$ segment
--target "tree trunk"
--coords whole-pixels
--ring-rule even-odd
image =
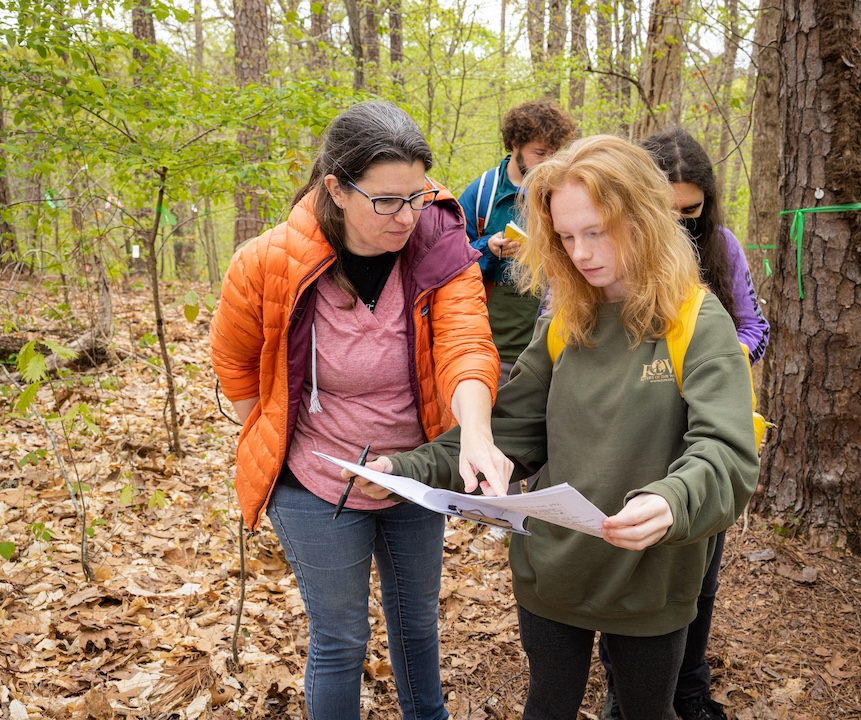
[[[404,83],[403,68],[403,29],[401,7],[401,0],[390,0],[389,9],[389,36],[390,60],[393,83],[399,88],[399,92],[403,92]]]
[[[427,52],[426,86],[427,100],[427,117],[425,135],[429,136],[433,128],[434,109],[435,97],[435,80],[434,76],[435,68],[433,19],[434,21],[434,5],[433,0],[428,0],[425,6],[425,27],[427,34],[427,38],[426,42]]]
[[[192,223],[196,223],[194,219],[189,219],[193,216],[188,202],[181,201],[174,204],[173,211],[179,224],[170,231],[170,236],[174,257],[174,270],[176,279],[191,280],[195,277],[195,235]]]
[[[365,63],[362,42],[360,11],[359,9],[358,0],[344,0],[345,2],[349,24],[349,29],[348,36],[354,60],[353,88],[356,92],[365,88],[365,80],[364,67]]]
[[[716,190],[718,198],[725,199],[726,181],[732,129],[729,124],[731,120],[731,106],[733,82],[735,78],[735,65],[740,39],[738,25],[738,0],[730,0],[726,3],[727,25],[724,29],[724,51],[721,61],[721,86],[719,92],[721,107],[723,112],[717,159],[720,161],[716,169]]]
[[[328,1],[319,3],[319,9],[312,7],[311,22],[311,37],[312,41],[310,45],[311,64],[317,76],[322,77],[329,69],[328,53],[327,49],[330,42],[330,21],[328,9]]]
[[[11,196],[7,168],[7,159],[3,143],[5,143],[5,112],[3,100],[3,88],[0,84],[0,265],[14,261],[18,258],[19,252],[15,230],[11,220],[11,213],[6,209],[11,202]]]
[[[207,260],[208,277],[210,288],[214,288],[220,284],[221,279],[215,235],[212,219],[211,199],[207,197],[204,202],[203,219],[203,234],[204,244]]]
[[[596,65],[602,69],[613,70],[614,66],[612,29],[611,20],[612,7],[598,3],[595,8],[596,56]],[[605,102],[609,102],[614,93],[615,85],[611,75],[601,74],[599,81],[599,95]]]
[[[235,54],[234,64],[237,85],[241,88],[253,83],[265,83],[268,70],[268,9],[266,0],[234,0],[234,32]],[[234,228],[234,247],[262,232],[264,228],[265,207],[257,188],[239,183],[234,194],[235,217]],[[237,134],[237,142],[242,149],[246,164],[259,163],[269,155],[269,136],[267,130],[257,125],[241,128]]]
[[[533,71],[536,76],[543,72],[546,58],[545,43],[545,16],[546,0],[527,0],[527,34]]]
[[[545,99],[558,103],[560,102],[561,86],[561,63],[563,58],[565,40],[568,33],[566,6],[567,0],[549,0],[548,4],[549,18],[549,27],[548,32],[546,70],[548,76],[544,93]]]
[[[183,455],[176,402],[176,392],[170,353],[167,344],[163,311],[160,300],[160,292],[157,262],[157,251],[156,247],[164,200],[167,172],[167,168],[163,168],[158,172],[160,182],[154,219],[152,228],[147,238],[147,267],[152,291],[156,325],[156,330],[167,386],[167,408],[170,412],[170,420],[166,422],[171,451],[179,458]]]
[[[203,69],[204,51],[204,38],[203,27],[202,6],[200,0],[195,0],[193,18],[195,43],[194,48],[195,72],[199,74]]]
[[[137,40],[140,40],[150,45],[155,45],[155,25],[152,14],[149,10],[149,0],[139,0],[132,9],[132,32]],[[134,212],[137,219],[135,225],[136,243],[139,253],[137,258],[132,251],[130,267],[132,271],[143,270],[145,261],[141,249],[146,248],[147,238],[146,226],[147,222],[147,210],[140,208]],[[140,87],[143,80],[142,70],[149,60],[149,53],[136,46],[132,51],[132,55],[137,63],[139,70],[133,73],[132,82],[135,87]],[[83,228],[83,219],[80,226]],[[78,238],[82,237],[79,232]]]
[[[635,31],[634,22],[637,16],[637,5],[629,0],[625,0],[619,4],[623,15],[620,23],[622,34],[615,64],[616,69],[623,77],[618,77],[618,102],[620,109],[620,116],[617,124],[619,133],[626,137],[630,136],[631,129],[627,119],[628,114],[631,108],[632,96],[632,83],[624,78],[633,76]]]
[[[364,0],[363,5],[364,18],[362,34],[363,38],[363,55],[365,62],[366,83],[369,90],[373,93],[379,93],[379,70],[380,54],[379,31],[379,18],[374,0]]]
[[[500,0],[500,68],[499,79],[497,81],[497,103],[501,113],[506,106],[505,96],[506,90],[506,68],[508,51],[507,42],[507,0]]]
[[[803,237],[796,244],[789,240],[790,216],[783,216],[776,257],[772,334],[772,370],[766,412],[779,427],[771,430],[762,454],[761,488],[753,504],[762,513],[797,524],[798,529],[826,543],[845,539],[854,550],[861,550],[861,481],[857,470],[861,461],[861,416],[858,411],[861,392],[861,305],[858,301],[861,239],[861,213],[854,211],[807,213]],[[861,0],[785,0],[779,45],[785,73],[780,84],[782,147],[780,191],[785,209],[843,205],[861,199],[861,155],[858,144],[861,122]]]
[[[760,0],[760,9],[755,31],[753,61],[757,68],[756,88],[753,99],[753,124],[751,148],[751,179],[747,239],[747,244],[759,246],[747,250],[752,278],[759,298],[766,301],[766,315],[770,317],[771,283],[766,284],[766,269],[764,261],[773,254],[764,247],[776,245],[779,220],[780,200],[778,185],[780,142],[780,116],[778,99],[780,68],[780,57],[778,45],[782,0]]]
[[[662,128],[673,115],[673,107],[677,104],[680,84],[682,37],[682,25],[680,17],[678,0],[653,0],[645,49],[640,77],[640,82],[645,95],[644,100],[647,106],[641,120],[636,126],[634,132],[635,139],[643,139]]]
[[[134,38],[152,45],[156,43],[153,15],[149,10],[150,6],[149,0],[139,0],[132,9],[132,27]],[[145,64],[148,59],[148,54],[144,52],[138,47],[134,47],[132,52],[134,60],[140,65]]]
[[[569,94],[568,107],[569,113],[576,118],[582,118],[586,84],[586,76],[584,70],[589,64],[586,30],[586,14],[580,10],[585,8],[585,0],[571,0],[570,4],[571,20],[571,34],[570,55],[572,60],[569,78]]]

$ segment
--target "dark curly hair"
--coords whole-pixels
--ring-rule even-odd
[[[576,127],[572,118],[558,104],[547,101],[530,101],[511,108],[506,114],[501,125],[501,129],[504,146],[507,152],[512,152],[513,146],[521,147],[531,142],[541,142],[554,153],[574,137]]]
[[[702,234],[696,242],[703,277],[738,327],[739,323],[732,291],[732,280],[725,237],[718,228],[723,222],[720,202],[716,195],[716,180],[712,164],[704,149],[689,133],[679,127],[672,127],[642,141],[642,145],[651,155],[667,176],[670,183],[690,183],[703,191],[704,201],[701,217],[702,221]]]

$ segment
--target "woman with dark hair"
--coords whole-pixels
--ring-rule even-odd
[[[751,364],[761,359],[769,340],[770,326],[761,311],[742,247],[733,233],[722,225],[721,203],[716,193],[716,179],[711,162],[702,146],[684,129],[673,127],[646,139],[642,144],[664,172],[672,186],[674,211],[695,244],[704,280],[733,319],[739,341],[748,348]],[[710,631],[726,532],[718,534],[715,550],[705,575],[697,605],[697,616],[688,628],[685,652],[675,693],[674,708],[682,720],[727,720],[723,709],[710,696],[710,670],[705,657]],[[608,673],[608,693],[602,716],[605,720],[620,717],[612,681],[612,669],[607,658],[606,645],[602,638],[600,654]]]
[[[391,103],[363,101],[334,119],[307,184],[298,194],[287,221],[244,245],[232,259],[210,334],[212,362],[224,390],[244,424],[237,448],[236,490],[244,518],[255,532],[266,510],[295,575],[309,621],[310,642],[305,677],[306,710],[310,720],[359,720],[361,677],[371,628],[368,619],[369,577],[372,557],[379,571],[391,662],[404,718],[430,720],[447,718],[440,684],[437,629],[444,518],[417,505],[369,499],[357,491],[348,495],[342,515],[332,518],[345,486],[336,467],[314,455],[315,450],[344,458],[355,457],[370,442],[374,455],[411,449],[459,423],[465,439],[459,467],[466,482],[475,484],[478,471],[490,482],[506,482],[512,465],[494,446],[488,421],[499,378],[499,363],[487,319],[478,255],[466,242],[463,214],[449,191],[425,177],[432,164],[431,150],[413,119]]]
[[[674,196],[674,208],[684,226],[695,243],[704,279],[735,322],[739,339],[748,349],[751,364],[757,362],[763,355],[769,341],[770,327],[762,313],[741,244],[731,231],[723,226],[721,203],[716,193],[716,180],[711,161],[702,147],[687,131],[676,127],[650,137],[642,143],[665,173],[671,184]]]

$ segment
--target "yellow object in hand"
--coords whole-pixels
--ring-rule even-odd
[[[526,239],[526,234],[513,220],[506,225],[503,233],[503,237],[508,240],[519,242],[521,242]]]

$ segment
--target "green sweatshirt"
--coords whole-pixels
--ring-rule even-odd
[[[545,341],[550,316],[540,319],[533,341],[516,362],[511,381],[501,389],[492,417],[494,441],[515,463],[514,479],[525,478],[543,467],[535,489],[569,482],[608,515],[616,514],[630,498],[642,492],[657,493],[668,501],[675,520],[659,544],[640,552],[618,548],[594,537],[531,518],[525,523],[532,536],[512,535],[510,557],[516,601],[535,615],[573,626],[631,636],[658,636],[682,628],[693,620],[704,574],[714,551],[714,536],[736,521],[756,487],[759,464],[753,437],[749,372],[731,320],[713,294],[705,298],[685,360],[681,399],[664,339],[643,342],[631,349],[620,319],[621,303],[601,306],[592,348],[567,346],[552,366]],[[457,427],[417,450],[393,456],[394,472],[434,485],[463,491],[458,471],[459,432]]]

